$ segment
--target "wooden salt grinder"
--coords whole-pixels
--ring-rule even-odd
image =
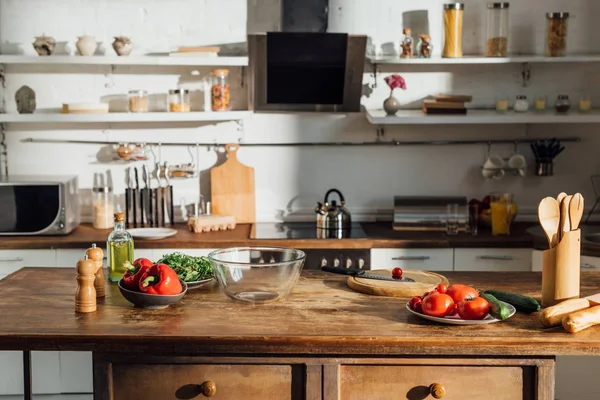
[[[76,266],[77,274],[77,281],[78,285],[75,297],[75,312],[87,313],[96,311],[96,291],[94,287],[95,273],[96,266],[95,261],[88,259],[87,254],[83,260],[79,260]]]
[[[94,285],[96,292],[96,297],[101,298],[105,297],[105,281],[103,271],[104,261],[103,263],[104,254],[102,249],[97,247],[96,244],[92,244],[92,247],[87,250],[85,254],[89,260],[94,261],[95,265],[95,276]]]

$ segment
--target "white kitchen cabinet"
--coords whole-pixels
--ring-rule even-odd
[[[453,249],[415,249],[393,248],[385,248],[381,249],[372,249],[370,253],[370,259],[371,269],[391,269],[397,267],[405,269],[437,271],[451,271],[453,268]]]
[[[0,274],[3,277],[16,271],[26,266],[33,267],[53,267],[56,265],[55,250],[0,250]]]
[[[454,252],[454,271],[531,271],[532,267],[532,249],[526,249],[480,248],[470,249],[457,248]]]
[[[580,257],[581,262],[580,266],[582,271],[591,271],[600,270],[600,257],[584,256]],[[532,271],[542,272],[542,250],[534,250],[532,254]]]
[[[81,259],[85,255],[86,247],[81,249],[60,249],[56,250],[56,266],[61,267],[75,267],[77,261]],[[144,257],[154,261],[155,253],[155,249],[135,249],[134,256],[136,258]],[[105,243],[102,243],[102,248],[105,253],[105,265],[107,265],[106,259],[107,255],[106,252]]]
[[[93,393],[93,375],[92,352],[74,352],[62,351],[60,354],[60,375],[59,379],[60,393]]]

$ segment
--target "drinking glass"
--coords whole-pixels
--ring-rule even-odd
[[[467,206],[468,210],[467,231],[472,234],[470,235],[476,236],[478,233],[479,211],[479,204],[470,204]]]
[[[457,235],[459,228],[459,204],[447,204],[446,228],[446,235]]]
[[[491,201],[490,206],[491,211],[492,235],[496,236],[503,235],[510,235],[510,226],[513,214],[513,197],[511,193],[492,193],[490,196]]]

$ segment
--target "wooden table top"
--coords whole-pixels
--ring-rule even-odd
[[[75,272],[73,268],[25,268],[0,281],[0,350],[85,350],[109,352],[142,352],[183,355],[198,354],[286,354],[309,355],[361,354],[370,355],[528,355],[535,356],[589,354],[600,355],[600,325],[576,334],[565,333],[562,328],[542,329],[536,315],[517,314],[504,322],[479,326],[454,326],[432,323],[411,314],[405,310],[406,299],[377,297],[356,293],[347,288],[344,277],[317,271],[305,271],[290,297],[277,303],[253,306],[236,302],[225,297],[214,285],[189,292],[180,303],[163,310],[146,310],[132,307],[120,294],[115,284],[108,284],[107,297],[99,303],[97,312],[79,315],[74,312]],[[450,273],[445,274],[451,282],[469,283],[477,287],[510,290],[540,298],[540,273]],[[600,285],[600,272],[582,273],[582,296],[598,292]]]

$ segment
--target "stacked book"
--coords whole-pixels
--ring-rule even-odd
[[[472,96],[466,95],[440,94],[431,99],[425,99],[423,105],[423,110],[425,114],[443,115],[456,114],[464,115],[467,113],[466,104],[467,103],[472,101]]]

